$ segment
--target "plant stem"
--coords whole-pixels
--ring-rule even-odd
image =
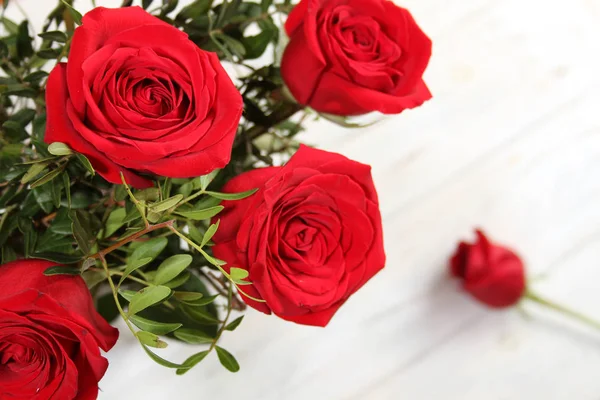
[[[170,220],[154,225],[149,225],[144,229],[131,235],[126,238],[107,248],[89,257],[95,259],[103,259],[105,255],[115,250],[128,243],[133,241],[142,236],[156,230],[164,228],[169,228],[173,226],[174,220]]]
[[[596,329],[600,329],[600,322],[583,314],[541,297],[538,295],[528,290],[524,297],[546,307],[563,314],[568,316]]]
[[[100,255],[100,259],[104,270],[107,276],[107,279],[111,288],[116,306],[122,318],[125,322],[132,334],[136,337],[136,332],[129,320],[126,314],[122,308],[119,301],[118,297],[118,293],[114,283],[111,278],[111,274],[106,261],[103,255]]]

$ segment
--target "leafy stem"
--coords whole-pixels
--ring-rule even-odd
[[[577,311],[573,310],[554,302],[544,298],[529,290],[528,289],[524,297],[546,307],[575,319],[596,329],[600,329],[600,322],[592,318]]]

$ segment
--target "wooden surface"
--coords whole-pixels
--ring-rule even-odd
[[[600,0],[406,0],[402,2],[434,41],[434,54],[425,77],[435,98],[422,107],[361,130],[344,130],[324,121],[313,124],[305,140],[372,165],[381,200],[388,260],[387,267],[345,305],[326,329],[299,326],[250,310],[235,334],[226,335],[222,344],[238,357],[242,371],[233,375],[220,367],[214,355],[183,377],[150,362],[125,329],[116,348],[108,356],[110,368],[102,384],[101,400],[137,399],[340,400],[515,400],[600,400],[600,333],[526,304],[529,319],[516,310],[502,312],[486,310],[461,293],[457,284],[447,278],[446,261],[459,238],[471,238],[473,226],[483,227],[492,237],[515,247],[527,261],[532,286],[537,292],[600,319],[600,48]],[[54,1],[18,0],[38,22]],[[192,350],[176,343],[163,353],[169,358],[180,361]],[[98,5],[113,5],[120,1],[97,0]]]

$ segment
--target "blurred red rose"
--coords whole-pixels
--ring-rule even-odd
[[[0,265],[0,399],[73,400],[91,400],[97,398],[99,381],[106,371],[109,362],[100,355],[99,347],[106,352],[113,347],[118,337],[118,330],[110,326],[96,311],[85,283],[81,277],[64,275],[45,276],[43,272],[56,263],[40,260],[22,260]]]
[[[138,174],[150,174],[177,178],[196,177],[225,166],[230,159],[231,149],[243,107],[241,96],[222,67],[216,55],[199,49],[184,33],[137,7],[110,9],[98,7],[83,16],[83,25],[75,30],[67,63],[59,63],[53,70],[48,79],[46,96],[48,119],[45,139],[47,143],[64,142],[77,151],[87,156],[98,173],[111,183],[121,183],[119,171],[123,171],[128,183],[139,188],[151,186],[152,182]]]
[[[243,290],[251,296],[264,299],[266,304],[242,296],[249,305],[265,313],[273,313],[287,320],[309,325],[325,326],[343,303],[385,265],[381,220],[377,195],[372,179],[369,166],[350,160],[340,155],[302,146],[285,166],[257,169],[237,176],[226,184],[224,192],[239,192],[259,187],[257,194],[243,200],[223,202],[225,209],[220,216],[221,225],[213,239],[216,244],[213,248],[215,256],[228,262],[226,268],[237,267],[248,271],[252,285],[243,286]]]
[[[524,266],[522,260],[511,250],[503,246],[492,244],[481,230],[476,230],[477,240],[473,244],[461,242],[450,261],[451,273],[462,280],[464,289],[481,302],[491,307],[509,307],[517,303],[525,293],[526,285]]]
[[[290,39],[284,53],[281,65],[281,72],[286,85],[299,103],[310,106],[317,111],[340,115],[354,115],[377,111],[388,114],[395,114],[418,106],[432,97],[422,78],[430,57],[432,44],[430,40],[421,30],[408,11],[387,0],[302,0],[291,12],[285,26]]]

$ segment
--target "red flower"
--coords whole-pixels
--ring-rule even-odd
[[[95,310],[89,291],[81,277],[64,275],[46,276],[42,274],[45,270],[55,264],[47,261],[37,260],[23,260],[0,265],[0,399],[75,400],[97,399],[98,382],[107,370],[108,362],[100,354],[99,347],[106,351],[113,347],[118,337],[118,331],[107,323]]]
[[[491,244],[483,232],[476,230],[477,241],[472,244],[461,242],[456,252],[450,260],[451,273],[462,280],[464,289],[481,302],[491,307],[509,307],[517,303],[525,295],[526,283],[523,261],[511,250],[503,246]]]
[[[284,81],[297,101],[322,112],[340,115],[354,115],[377,111],[388,114],[395,114],[418,106],[432,97],[422,78],[431,54],[431,41],[421,30],[408,11],[387,0],[302,0],[291,12],[285,26],[290,39],[283,56],[281,70]]]
[[[63,142],[88,157],[99,174],[112,183],[121,183],[119,172],[123,171],[128,183],[139,188],[151,186],[152,182],[139,174],[149,174],[178,178],[195,177],[225,166],[229,162],[232,144],[242,111],[241,96],[222,67],[216,55],[199,49],[184,33],[137,7],[110,9],[97,7],[84,16],[82,25],[75,30],[67,64],[59,62],[48,78],[46,98],[48,110],[46,143]]]
[[[265,299],[265,304],[244,297],[245,302],[260,311],[302,324],[325,326],[343,303],[381,269],[385,263],[380,212],[378,206],[377,194],[370,173],[370,167],[348,159],[340,155],[302,146],[285,166],[257,169],[235,177],[223,189],[227,192],[238,192],[258,187],[260,191],[245,200],[224,202],[225,209],[221,216],[220,227],[213,239],[216,244],[213,249],[215,256],[228,262],[228,267],[238,267],[248,271],[252,285],[243,286],[243,290],[251,296]]]

